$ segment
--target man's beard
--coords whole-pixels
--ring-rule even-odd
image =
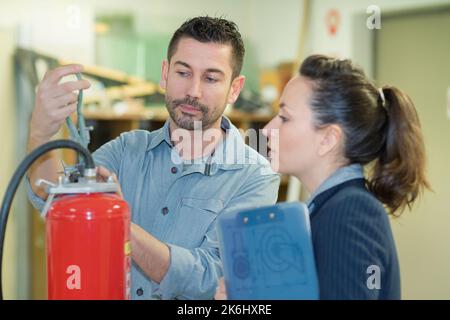
[[[173,100],[166,94],[166,106],[171,118],[175,123],[179,127],[188,130],[201,129],[197,128],[198,124],[194,126],[195,122],[200,122],[202,129],[207,129],[218,120],[221,114],[210,113],[211,110],[205,105],[200,103],[195,99],[188,97],[183,99],[179,99]],[[187,114],[178,109],[179,106],[184,104],[190,105],[198,109],[201,114],[201,118],[198,118],[194,115]]]

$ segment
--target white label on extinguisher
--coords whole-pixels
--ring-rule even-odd
[[[125,287],[125,296],[127,300],[131,300],[131,256],[130,258],[131,252],[131,245],[129,241],[127,241],[124,246],[125,260],[125,278],[126,276],[125,282],[126,280]]]
[[[126,298],[127,300],[131,300],[131,277],[130,272],[126,272]]]
[[[80,290],[81,288],[81,270],[79,266],[75,265],[71,265],[67,267],[66,272],[69,276],[66,281],[66,285],[69,290]]]

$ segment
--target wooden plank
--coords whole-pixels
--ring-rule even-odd
[[[123,72],[111,69],[104,67],[93,65],[83,65],[83,73],[87,75],[91,75],[96,77],[103,78],[119,82],[126,84],[146,83],[145,79],[140,78],[135,76],[130,76]],[[58,60],[59,64],[64,65],[68,64],[79,63],[80,62],[64,59]]]
[[[124,100],[129,98],[146,96],[151,95],[157,92],[158,90],[156,85],[152,83],[146,82],[147,83],[142,83],[131,85],[115,86],[106,88],[100,92],[87,95],[83,97],[83,104],[102,103],[105,99],[112,100]]]

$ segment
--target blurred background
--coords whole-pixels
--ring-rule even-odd
[[[380,85],[393,84],[405,90],[416,104],[424,132],[428,163],[428,174],[433,190],[426,192],[420,203],[400,218],[391,220],[400,258],[403,299],[450,299],[450,188],[448,184],[450,180],[450,1],[424,0],[344,0],[340,1],[318,0],[130,0],[126,2],[117,0],[16,0],[0,3],[0,128],[2,156],[0,162],[0,194],[2,198],[14,170],[25,155],[29,120],[33,106],[35,87],[48,69],[69,62],[83,63],[86,69],[85,75],[94,85],[85,92],[84,113],[89,125],[93,127],[90,149],[94,150],[122,132],[134,129],[154,130],[162,125],[167,117],[164,105],[164,93],[158,85],[161,67],[171,35],[188,18],[200,15],[220,16],[233,20],[238,25],[247,47],[243,73],[247,78],[245,88],[235,105],[227,107],[226,114],[242,130],[262,128],[277,112],[277,101],[283,87],[303,58],[312,53],[320,53],[352,59],[364,68],[366,74]],[[43,223],[37,212],[30,207],[22,187],[16,195],[8,225],[2,278],[6,299],[46,299],[45,253]],[[278,201],[304,200],[306,196],[297,180],[283,176]],[[69,163],[74,160],[71,152],[60,154]],[[66,138],[67,132],[62,130],[59,135]]]

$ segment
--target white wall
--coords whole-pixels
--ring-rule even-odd
[[[323,53],[345,58],[365,59],[362,64],[365,69],[372,70],[365,57],[355,57],[355,48],[362,41],[367,45],[366,39],[356,38],[355,35],[359,34],[358,31],[367,35],[369,31],[364,20],[355,21],[354,17],[364,15],[369,18],[370,14],[365,13],[369,5],[377,5],[381,11],[381,28],[383,13],[392,12],[392,11],[409,9],[438,4],[449,3],[449,0],[347,0],[339,1],[327,0],[313,0],[311,3],[311,11],[309,31],[309,49],[310,53]],[[341,17],[341,23],[335,36],[330,35],[328,31],[326,20],[327,13],[332,9],[337,9]]]
[[[79,4],[71,5],[77,1],[61,0],[57,1],[45,0],[34,1],[20,0],[2,2],[0,5],[0,24],[6,26],[17,28],[17,37],[19,45],[27,48],[31,48],[40,52],[54,56],[77,60],[83,63],[92,63],[94,60],[94,52],[93,15],[92,10],[89,5],[80,2]]]
[[[142,33],[150,32],[154,33],[171,34],[188,18],[199,15],[223,16],[234,21],[238,26],[243,37],[249,40],[255,47],[258,54],[258,62],[265,67],[272,67],[283,61],[291,61],[297,57],[300,22],[303,6],[303,0],[282,0],[283,6],[276,0],[229,0],[225,1],[193,0],[189,1],[179,0],[134,0],[126,3],[122,1],[112,0],[97,0],[93,5],[95,11],[105,13],[135,13],[137,32]]]
[[[286,61],[294,61],[298,55],[301,20],[304,8],[302,0],[264,1],[256,0],[251,0],[248,13],[247,11],[248,27],[247,34],[255,45],[259,55],[260,64],[265,67],[275,67],[278,63]]]

